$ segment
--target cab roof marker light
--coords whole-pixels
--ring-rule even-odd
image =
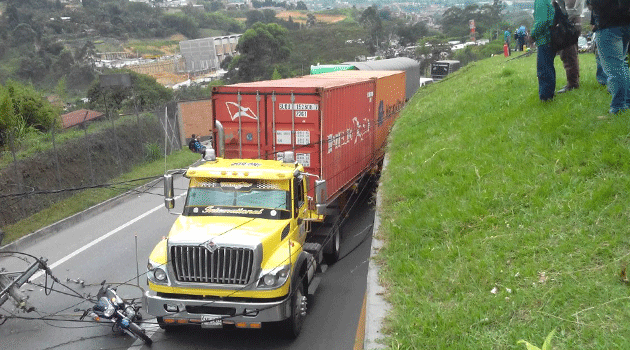
[[[283,163],[294,163],[295,161],[295,157],[293,152],[291,151],[285,151],[283,157]]]
[[[203,158],[205,161],[216,161],[216,155],[215,150],[210,148],[211,149],[206,149]]]

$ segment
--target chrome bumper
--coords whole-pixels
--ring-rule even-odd
[[[281,321],[288,318],[291,312],[290,307],[290,298],[288,297],[280,301],[266,302],[239,302],[212,300],[200,300],[158,297],[155,291],[146,291],[143,297],[143,303],[146,313],[156,317],[162,317],[182,319],[198,319],[202,316],[221,316],[224,321],[243,322],[274,322]],[[173,310],[173,306],[177,306],[177,311]],[[167,311],[168,304],[172,311]],[[196,308],[195,312],[189,312]]]

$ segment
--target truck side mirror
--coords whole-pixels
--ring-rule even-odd
[[[174,180],[172,175],[171,174],[167,174],[163,176],[164,184],[164,203],[165,207],[169,210],[174,209],[175,205],[174,192]]]
[[[314,187],[316,206],[318,214],[322,214],[326,213],[326,209],[327,189],[326,180],[319,179],[315,181],[315,189]]]

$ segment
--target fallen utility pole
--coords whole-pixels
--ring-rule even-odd
[[[18,274],[16,273],[9,273],[3,272],[4,269],[0,270],[0,306],[10,298],[12,298],[18,308],[26,312],[31,312],[35,310],[35,307],[28,302],[28,296],[25,295],[18,289],[24,284],[40,269],[49,270],[46,264],[47,260],[42,258],[34,262],[26,271],[20,273],[13,280],[7,276]]]

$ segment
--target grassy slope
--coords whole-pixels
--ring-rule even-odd
[[[630,258],[629,216],[630,152],[628,113],[605,120],[596,117],[607,113],[610,96],[595,81],[594,58],[592,54],[580,55],[582,88],[559,96],[551,104],[538,101],[535,55],[510,61],[498,56],[469,65],[444,81],[420,90],[407,106],[393,131],[389,148],[390,162],[382,177],[383,205],[380,209],[383,225],[380,233],[388,243],[379,256],[384,262],[382,277],[389,289],[393,309],[388,324],[386,344],[390,349],[526,349],[516,341],[523,339],[540,346],[548,333],[557,328],[552,349],[613,349],[630,348],[630,303],[628,285],[620,282],[620,271]],[[557,57],[558,89],[567,82],[560,62]]]

